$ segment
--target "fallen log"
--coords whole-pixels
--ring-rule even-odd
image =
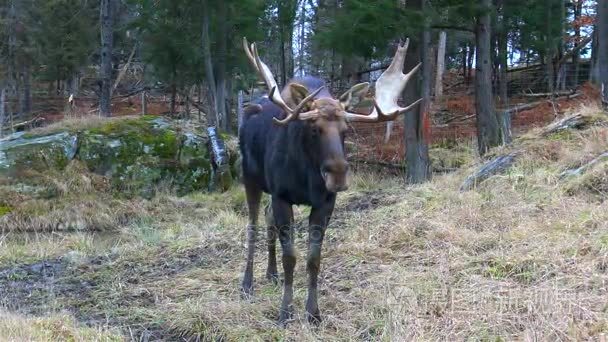
[[[509,113],[509,114],[518,112],[534,108],[538,106],[547,102],[547,101],[542,100],[544,101],[538,101],[536,102],[519,105],[508,109],[503,112],[505,113]]]
[[[582,96],[582,94],[578,93],[557,97],[553,99],[539,101],[520,105],[511,108],[504,111],[506,113],[512,113],[532,109],[542,104],[548,103],[553,104],[554,101],[557,100],[565,98],[569,99],[573,99]]]
[[[350,162],[353,166],[362,165],[371,166],[381,168],[385,168],[393,170],[397,170],[403,173],[406,169],[406,165],[404,164],[386,162],[382,161],[363,159],[354,158],[349,158]],[[433,167],[432,170],[435,173],[448,173],[453,172],[458,170],[458,168],[445,168]]]
[[[543,130],[542,135],[545,136],[565,130],[570,129],[583,129],[593,123],[594,119],[593,117],[579,114],[569,116],[565,117],[549,125]]]
[[[445,87],[445,91],[446,91],[461,85],[466,83],[465,82],[464,80],[460,81],[459,81],[453,84],[448,85]]]
[[[560,97],[572,95],[576,94],[574,90],[567,90],[569,91],[564,91],[549,93],[522,93],[522,96],[527,97],[537,98],[542,97],[554,97],[552,96],[559,97]]]
[[[517,156],[520,152],[513,152],[508,154],[499,156],[488,162],[479,167],[474,173],[467,177],[461,186],[460,191],[468,191],[474,188],[479,184],[492,176],[497,174],[502,173],[511,167],[515,161]]]
[[[560,174],[560,178],[564,178],[578,176],[582,175],[594,166],[599,163],[608,160],[608,151],[607,151],[595,158],[593,160],[578,168],[566,170]]]
[[[19,128],[31,126],[37,123],[41,122],[45,120],[45,118],[41,117],[39,115],[29,120],[17,123],[15,123],[12,125],[12,129],[19,129]]]
[[[445,124],[447,124],[455,121],[460,122],[468,120],[475,117],[477,115],[475,114],[472,114],[468,115],[462,115],[451,118],[445,121]]]

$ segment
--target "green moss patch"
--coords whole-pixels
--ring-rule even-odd
[[[5,206],[0,205],[0,217],[1,217],[10,213],[11,213],[12,209],[11,207]]]

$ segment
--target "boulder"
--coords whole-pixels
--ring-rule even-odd
[[[65,167],[69,161],[75,157],[78,147],[78,139],[77,134],[69,132],[61,132],[53,134],[41,136],[29,136],[21,132],[0,140],[0,174],[7,174],[14,177],[19,171],[28,169],[41,170],[52,168],[60,169]]]
[[[224,143],[220,135],[215,136],[216,143],[211,144],[207,132],[198,128],[181,124],[160,117],[144,116],[103,121],[98,125],[80,130],[75,129],[43,134],[22,134],[14,135],[0,141],[0,175],[17,177],[25,171],[31,170],[44,172],[50,169],[61,170],[72,160],[78,160],[84,163],[91,172],[106,177],[115,191],[120,194],[129,197],[133,196],[152,197],[159,187],[174,189],[180,195],[195,191],[215,189],[214,177],[219,167],[222,176],[220,189],[226,189],[232,184],[233,178],[230,170],[234,168],[238,158],[228,158],[219,165],[213,162],[213,146],[220,144],[225,147],[234,145]],[[226,156],[238,155],[237,151],[224,152]]]

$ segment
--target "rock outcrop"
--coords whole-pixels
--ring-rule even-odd
[[[73,160],[78,160],[85,164],[91,172],[106,177],[115,191],[126,196],[153,197],[158,187],[168,187],[180,194],[203,190],[225,189],[230,186],[237,168],[238,154],[236,147],[224,150],[220,165],[216,165],[214,154],[217,145],[230,146],[237,144],[224,144],[220,135],[213,136],[213,145],[206,131],[154,116],[144,116],[102,121],[97,125],[83,129],[66,128],[50,133],[19,133],[0,140],[0,174],[16,180],[29,171],[45,172],[50,169],[62,170]]]

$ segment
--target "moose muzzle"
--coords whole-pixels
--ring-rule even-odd
[[[348,188],[347,175],[348,177],[348,163],[343,159],[336,160],[331,160],[327,161],[322,165],[321,170],[321,174],[324,180],[327,191],[335,193],[347,190]]]

